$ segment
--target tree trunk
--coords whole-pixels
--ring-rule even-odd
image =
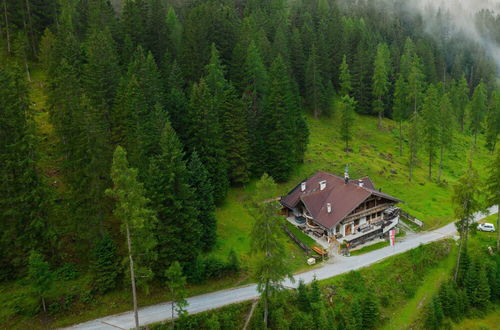
[[[399,142],[400,156],[404,155],[403,154],[402,136],[402,120],[400,120],[399,123]]]
[[[497,252],[500,252],[500,203],[498,206],[497,224],[496,233],[497,233],[496,237],[497,241],[496,240],[497,246]]]
[[[432,153],[430,153],[429,156],[429,163],[428,165],[429,169],[428,173],[429,179],[429,181],[432,181]]]
[[[44,297],[42,295],[41,299],[42,301],[42,305],[44,313],[45,313],[47,312],[46,307],[46,305]]]
[[[6,0],[4,0],[4,15],[6,27],[5,29],[6,31],[7,50],[10,55],[11,52],[10,37],[9,30],[9,26],[7,14],[7,7]]]
[[[441,178],[443,165],[443,158],[444,148],[445,147],[441,146],[440,155],[439,174],[438,172],[438,182],[441,182]]]
[[[172,298],[172,299],[171,306],[171,311],[172,325],[172,329],[175,329],[175,325],[174,312],[174,299]],[[173,290],[172,292],[172,297],[175,295],[173,295]]]
[[[409,163],[409,180],[411,183],[412,179],[412,169],[413,165],[412,156],[410,156]]]
[[[268,329],[268,283],[266,283],[266,288],[264,292],[264,329]]]
[[[134,267],[132,253],[131,245],[130,232],[128,222],[126,225],[127,240],[129,256],[130,266],[131,280],[133,299],[134,310],[134,314],[136,330],[139,330],[139,322],[138,313],[137,300],[136,289],[135,280]]]

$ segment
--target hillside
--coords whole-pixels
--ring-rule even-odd
[[[453,185],[466,169],[466,157],[473,141],[471,136],[456,133],[452,150],[446,153],[443,169],[442,183],[437,183],[435,178],[431,183],[427,175],[427,160],[423,151],[419,152],[419,164],[414,173],[413,181],[408,181],[407,146],[404,145],[403,156],[399,156],[398,133],[396,123],[389,119],[384,119],[382,131],[377,128],[377,117],[356,115],[355,131],[352,146],[353,151],[346,154],[343,150],[344,145],[340,138],[337,117],[315,119],[309,115],[307,119],[310,131],[310,141],[303,164],[298,167],[288,182],[279,185],[280,194],[284,195],[301,181],[319,170],[331,172],[342,176],[346,164],[348,164],[351,178],[369,176],[378,188],[404,201],[399,207],[425,222],[424,230],[440,227],[454,220],[451,198]],[[244,201],[256,191],[253,183],[241,188],[231,188],[226,203],[217,209],[218,231],[218,241],[214,253],[218,255],[227,255],[232,247],[244,256],[249,253],[249,234],[252,224],[252,219],[245,210]],[[484,146],[483,137],[479,137],[473,156],[473,165],[485,176],[485,167],[492,157]],[[434,173],[437,173],[437,164],[434,164]]]

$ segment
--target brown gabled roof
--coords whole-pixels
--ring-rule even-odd
[[[297,185],[289,194],[281,199],[281,203],[286,207],[293,208],[301,201],[317,222],[327,228],[331,228],[341,221],[370,196],[374,195],[388,199],[397,203],[399,200],[389,195],[376,190],[371,180],[367,177],[362,178],[358,180],[350,180],[346,185],[343,178],[323,171],[319,171],[312,176],[304,181],[306,184],[306,188],[304,192],[301,191],[301,184]],[[320,190],[320,181],[326,181],[326,189]],[[332,212],[327,213],[327,203],[331,203]],[[360,181],[364,184],[361,188]]]

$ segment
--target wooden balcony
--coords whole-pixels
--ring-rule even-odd
[[[383,211],[388,208],[391,204],[383,204],[371,208],[369,209],[363,210],[359,212],[352,214],[345,218],[344,222],[347,223],[354,221],[355,219],[363,217],[374,213]]]

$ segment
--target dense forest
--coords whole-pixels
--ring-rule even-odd
[[[411,181],[417,147],[426,151],[430,179],[451,142],[454,130],[465,132],[474,140],[484,134],[487,148],[493,152],[500,134],[500,93],[496,65],[483,46],[450,29],[442,12],[434,13],[433,20],[442,23],[430,34],[423,15],[402,10],[407,0],[379,3],[373,1],[197,0],[59,0],[3,0],[1,10],[0,121],[0,282],[26,277],[31,260],[59,267],[70,263],[93,274],[94,291],[101,293],[112,290],[127,277],[127,267],[121,262],[127,255],[127,234],[132,239],[140,286],[152,281],[164,281],[166,269],[177,260],[195,281],[200,274],[198,257],[211,249],[217,241],[215,207],[224,203],[229,187],[244,185],[266,173],[278,182],[285,182],[303,161],[309,138],[306,116],[328,117],[338,112],[343,123],[342,135],[348,152],[353,112],[398,121],[400,153],[408,155],[409,177]],[[27,85],[34,67],[46,74],[47,105],[58,148],[50,156],[57,160],[57,167],[40,169],[41,155]],[[499,16],[484,10],[477,17],[493,40],[500,41]],[[225,268],[236,269],[237,257],[233,255]]]

